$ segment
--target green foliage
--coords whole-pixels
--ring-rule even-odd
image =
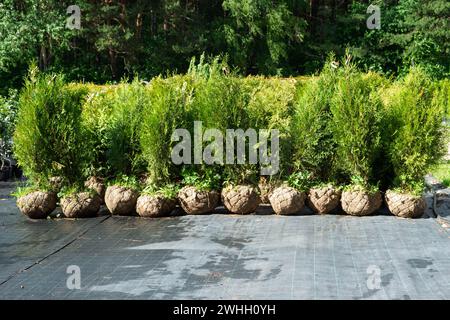
[[[14,136],[14,152],[19,164],[23,169],[25,174],[37,185],[44,183],[52,176],[60,176],[70,183],[74,183],[83,179],[83,169],[89,161],[89,140],[85,138],[85,131],[81,123],[81,106],[87,91],[80,89],[70,89],[65,85],[63,77],[55,75],[38,76],[37,78],[31,75],[20,95],[19,104],[18,119]]]
[[[317,183],[317,180],[314,179],[311,173],[312,172],[304,171],[296,171],[296,172],[289,175],[287,179],[287,183],[289,186],[294,188],[298,190],[298,191],[305,192],[307,191]]]
[[[187,110],[193,98],[193,90],[190,77],[177,76],[168,79],[163,79],[159,77],[152,80],[146,91],[148,102],[145,104],[141,120],[140,143],[142,151],[142,157],[146,160],[150,184],[160,185],[169,183],[177,175],[178,168],[172,163],[171,156],[172,147],[178,142],[171,141],[171,136],[175,129],[185,128],[192,123],[186,119]]]
[[[136,79],[131,84],[123,83],[115,88],[114,93],[109,97],[111,100],[111,115],[107,120],[107,125],[105,134],[107,141],[108,148],[106,152],[106,156],[109,167],[110,174],[119,175],[125,174],[138,175],[144,172],[144,165],[141,156],[140,136],[143,111],[144,107],[149,103],[147,97],[145,87]]]
[[[374,194],[375,193],[379,191],[379,187],[376,185],[367,185],[367,184],[364,179],[359,176],[352,176],[351,175],[349,184],[345,185],[342,189],[345,191],[362,191]]]
[[[336,83],[336,90],[331,102],[331,109],[332,117],[331,128],[336,145],[337,157],[337,165],[346,172],[348,177],[357,177],[363,187],[369,188],[371,184],[377,184],[378,177],[375,176],[374,168],[376,160],[380,152],[381,142],[381,126],[383,114],[382,105],[379,95],[371,83],[365,80],[362,74],[356,71],[353,66],[348,64],[343,67],[342,73]]]
[[[447,121],[450,121],[450,79],[441,79],[443,80],[433,82],[435,93],[434,92],[435,97],[434,98],[436,102],[436,104],[443,106]]]
[[[43,184],[38,185],[27,183],[25,183],[18,186],[17,187],[11,194],[13,197],[18,198],[25,196],[33,192],[38,191],[46,192],[51,191],[51,189],[49,185]]]
[[[420,68],[412,68],[409,74],[402,80],[394,84],[390,90],[390,96],[388,100],[387,109],[390,121],[389,133],[390,132],[389,154],[395,173],[394,187],[399,187],[404,190],[414,192],[422,185],[423,177],[431,167],[439,161],[446,152],[444,143],[446,133],[443,124],[445,113],[444,105],[440,104],[431,81]]]
[[[20,95],[18,121],[14,136],[16,156],[34,188],[47,188],[49,177],[60,176],[68,183],[63,189],[64,194],[83,190],[83,183],[88,176],[104,177],[112,183],[140,190],[140,182],[146,179],[145,194],[172,194],[180,184],[195,186],[203,190],[220,189],[222,185],[257,184],[260,179],[260,164],[241,164],[224,164],[220,161],[211,165],[203,164],[173,164],[171,157],[172,148],[180,142],[171,140],[174,129],[186,129],[191,135],[191,161],[195,152],[194,121],[202,121],[202,135],[208,129],[218,129],[223,136],[226,147],[226,129],[278,129],[280,133],[280,173],[270,178],[277,183],[283,181],[302,192],[314,186],[328,184],[338,185],[349,184],[347,188],[374,191],[378,189],[395,188],[419,194],[423,187],[422,177],[442,156],[444,142],[449,133],[443,123],[449,100],[448,80],[432,81],[421,68],[413,68],[407,78],[394,82],[376,73],[360,73],[351,63],[348,55],[341,68],[332,56],[319,76],[294,79],[254,77],[241,78],[232,73],[225,60],[218,58],[206,62],[203,56],[197,65],[193,59],[188,75],[155,78],[149,83],[136,80],[115,85],[103,86],[76,83],[66,84],[62,76],[48,75],[36,76],[33,71]],[[249,142],[247,138],[245,151],[248,155]],[[206,141],[202,145],[203,149],[212,142]]]
[[[289,169],[292,151],[291,120],[293,112],[296,80],[292,79],[253,77],[248,77],[242,80],[242,86],[248,95],[249,99],[245,111],[248,115],[248,127],[253,128],[259,132],[259,130],[270,130],[275,129],[279,131],[279,154],[281,167],[278,176],[281,177],[286,174]],[[274,153],[269,149],[270,155]]]
[[[230,81],[236,86],[233,93],[235,96],[234,100],[230,101],[230,105],[227,109],[228,116],[226,121],[227,129],[242,129],[244,132],[249,129],[254,129],[255,120],[250,113],[248,107],[255,89],[243,80],[236,79]],[[250,164],[248,161],[248,156],[250,149],[249,139],[245,137],[245,145],[244,149],[246,162],[242,164],[238,164],[237,159],[237,139],[233,139],[235,144],[233,149],[234,159],[234,164],[225,164],[223,170],[223,178],[226,185],[230,184],[234,185],[243,184],[257,184],[259,173],[259,166],[256,164]]]
[[[156,187],[153,185],[146,186],[141,192],[142,195],[161,196],[162,196],[169,199],[176,199],[177,197],[178,191],[180,190],[180,186],[176,184],[168,184],[160,187]]]
[[[86,168],[86,172],[90,176],[107,177],[115,174],[108,163],[107,153],[111,141],[109,140],[111,123],[110,122],[113,108],[116,86],[94,87],[90,85],[88,94],[82,110],[82,119],[83,125],[86,129],[87,137],[91,143],[91,147],[90,151],[92,155],[91,162]]]
[[[294,148],[291,161],[294,165],[294,171],[307,171],[311,172],[311,179],[319,181],[332,181],[336,179],[336,172],[332,171],[336,169],[335,157],[336,153],[336,147],[330,126],[331,118],[330,103],[335,90],[335,83],[338,78],[338,71],[334,70],[331,64],[334,58],[331,56],[319,77],[314,77],[304,84],[298,85],[296,98],[295,109],[292,122],[291,133]]]
[[[6,95],[9,88],[20,88],[29,62],[36,61],[42,71],[64,73],[69,80],[98,82],[118,81],[124,77],[133,78],[137,73],[143,80],[169,72],[187,72],[191,56],[226,54],[229,58],[229,64],[243,74],[286,75],[311,74],[321,69],[330,51],[343,56],[345,47],[350,46],[359,66],[364,69],[396,75],[405,75],[411,65],[421,65],[435,78],[446,78],[449,74],[449,27],[450,3],[445,0],[372,0],[370,4],[379,5],[381,10],[381,30],[370,30],[366,27],[368,0],[343,1],[241,0],[212,0],[96,1],[78,0],[76,4],[81,8],[81,30],[66,29],[66,9],[73,2],[64,0],[3,0],[0,5],[0,95]]]
[[[228,75],[230,71],[225,59],[216,58],[206,62],[202,55],[197,65],[192,59],[188,74],[193,81],[194,85],[193,99],[186,110],[185,117],[186,129],[188,129],[192,137],[195,137],[193,121],[202,121],[202,137],[207,129],[218,129],[225,139],[226,129],[231,127],[234,123],[238,122],[242,114],[237,110],[240,105],[239,83],[237,79]],[[223,167],[222,160],[211,166],[203,164],[193,164],[183,166],[181,174],[184,183],[194,185],[199,188],[207,190],[220,189],[221,174]],[[212,138],[208,141],[202,142],[201,146],[204,151],[208,145],[217,142]],[[194,144],[191,150],[192,156],[196,151]],[[221,141],[217,141],[219,147]],[[200,147],[199,143],[196,147]]]
[[[12,139],[16,120],[17,110],[17,93],[15,90],[11,90],[8,97],[0,97],[0,154],[9,158],[12,154]]]
[[[70,40],[75,33],[65,27],[66,21],[66,8],[73,3],[69,1],[51,0],[3,0],[0,4],[0,33],[2,41],[0,41],[0,92],[6,93],[9,88],[19,88],[23,85],[22,81],[26,74],[28,64],[32,61],[36,61],[41,70],[48,70],[54,62],[60,60],[53,57],[62,57],[69,49],[70,45]],[[60,71],[61,64],[57,63]]]
[[[94,196],[98,195],[94,190],[84,187],[84,185],[80,184],[71,184],[73,185],[68,185],[62,186],[62,187],[57,194],[57,197],[60,199],[70,196],[75,195],[78,193],[82,192],[86,192],[90,194],[90,196]]]
[[[225,0],[222,5],[227,17],[223,26],[223,34],[230,50],[232,61],[243,71],[252,71],[256,69],[266,74],[281,74],[284,68],[280,68],[287,59],[289,47],[294,43],[298,43],[302,42],[306,26],[305,20],[293,14],[292,9],[291,2],[285,1],[258,0],[254,1],[244,0]]]
[[[138,191],[141,189],[141,185],[138,178],[136,176],[130,175],[119,175],[114,178],[108,181],[108,186],[119,186],[132,189]]]
[[[450,160],[445,161],[447,162],[443,162],[436,165],[431,168],[431,174],[437,179],[442,182],[445,186],[450,187]]]
[[[410,66],[419,65],[428,73],[434,77],[441,78],[448,77],[450,70],[448,55],[450,51],[449,43],[450,37],[448,31],[450,27],[449,23],[450,5],[446,0],[402,0],[398,1],[376,1],[371,3],[381,6],[381,30],[368,30],[362,33],[362,38],[353,37],[352,41],[354,49],[354,53],[361,65],[368,69],[396,74],[406,74]],[[366,3],[355,1],[351,10],[352,16],[362,13],[367,7]]]
[[[217,170],[217,167],[205,166],[201,166],[201,170],[197,167],[191,166],[184,166],[181,173],[182,179],[182,184],[185,185],[193,186],[201,190],[211,191],[212,190],[220,190],[221,184],[221,176],[219,170]]]

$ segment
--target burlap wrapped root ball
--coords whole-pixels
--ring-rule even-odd
[[[227,210],[228,210],[232,213],[239,214],[248,214],[254,212],[257,208],[261,201],[257,190],[255,187],[246,185],[240,185],[236,186],[229,186],[223,189],[221,194],[223,203]]]
[[[351,190],[342,192],[341,200],[342,208],[347,214],[357,216],[364,216],[369,215],[373,213],[379,209],[382,203],[382,199],[381,195],[379,191],[374,192],[370,192],[362,190]]]
[[[309,207],[315,212],[319,214],[326,214],[330,212],[336,208],[339,204],[341,199],[342,191],[332,186],[325,186],[318,188],[311,188],[308,193],[308,197],[307,202]]]
[[[125,187],[114,185],[107,188],[105,194],[105,202],[108,209],[113,215],[134,215],[136,211],[136,205],[138,194],[135,190]]]
[[[104,203],[104,202],[106,187],[102,179],[97,177],[90,177],[84,184],[86,188],[93,191],[98,194],[100,198],[102,203]]]
[[[43,219],[47,217],[56,208],[57,204],[57,198],[56,193],[53,192],[35,191],[23,196],[22,196],[17,199],[17,205],[20,211],[25,215],[32,219]]]
[[[424,214],[426,206],[425,199],[421,196],[416,196],[408,194],[404,194],[388,190],[385,195],[386,204],[390,212],[399,217],[408,218],[416,218],[420,217]]]
[[[101,202],[100,197],[96,194],[92,195],[91,193],[87,192],[82,192],[65,197],[61,199],[61,207],[63,212],[66,217],[71,218],[86,218],[96,216],[100,208]]]
[[[137,200],[136,206],[136,210],[140,217],[159,217],[168,216],[175,208],[177,203],[176,199],[170,199],[165,197],[161,195],[141,195]]]
[[[304,205],[306,196],[305,193],[299,191],[291,187],[282,186],[275,189],[271,194],[269,198],[272,207],[276,214],[283,215],[287,215],[294,214],[300,212]]]
[[[203,214],[213,212],[218,205],[219,201],[219,192],[215,191],[200,190],[193,186],[184,186],[178,193],[178,198],[181,206],[184,211],[188,214]]]

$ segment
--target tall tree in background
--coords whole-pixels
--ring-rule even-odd
[[[28,0],[3,0],[0,4],[0,80],[5,80],[13,86],[21,83],[22,78],[28,67],[29,62],[34,59],[42,70],[46,70],[54,60],[56,56],[68,49],[69,41],[71,34],[70,30],[65,28],[66,20],[65,12],[68,5],[66,1],[48,0],[44,1]]]
[[[360,39],[353,39],[352,44],[356,56],[366,68],[394,74],[405,74],[411,65],[421,65],[432,75],[439,78],[450,76],[449,64],[450,44],[450,3],[446,0],[389,0],[387,1],[377,1],[381,9],[382,26],[380,30],[367,30]],[[355,1],[352,8],[352,14],[362,11],[363,5]]]
[[[305,20],[294,14],[292,4],[296,1],[250,0],[225,0],[223,2],[226,18],[223,30],[228,50],[227,51],[231,57],[231,61],[244,72],[249,73],[256,73],[261,72],[267,74],[276,74],[283,73],[283,65],[285,66],[288,59],[289,48],[301,42],[304,37],[306,24]]]

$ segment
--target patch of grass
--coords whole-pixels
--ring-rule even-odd
[[[445,186],[450,187],[450,161],[446,161],[448,162],[441,163],[433,167],[430,172],[435,178],[442,182]]]

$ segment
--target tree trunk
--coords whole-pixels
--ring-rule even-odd
[[[318,0],[310,0],[310,7],[309,24],[309,28],[311,33],[314,33],[316,28],[318,11]]]
[[[116,54],[112,48],[109,48],[109,54],[110,66],[112,77],[115,80],[117,80],[117,61]]]

